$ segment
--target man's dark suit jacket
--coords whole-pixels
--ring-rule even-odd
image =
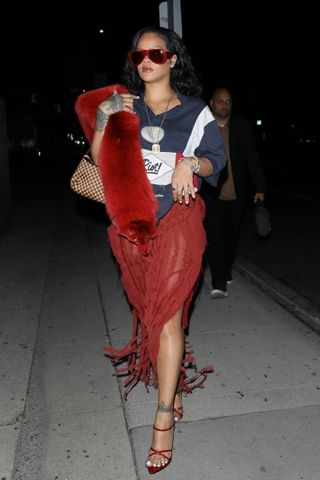
[[[229,146],[230,158],[237,199],[241,201],[245,200],[247,191],[248,181],[251,177],[251,179],[255,192],[266,192],[266,182],[262,164],[257,148],[251,124],[245,119],[231,113],[229,121]],[[219,179],[218,186],[215,190],[214,197],[218,199],[221,188],[227,177],[227,167],[222,172]]]

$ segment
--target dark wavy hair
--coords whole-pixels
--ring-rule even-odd
[[[135,50],[139,40],[145,33],[153,33],[164,40],[168,51],[173,52],[178,56],[174,68],[171,69],[170,83],[172,88],[186,95],[200,96],[202,93],[202,85],[199,76],[194,67],[190,55],[179,37],[174,31],[161,27],[151,26],[140,29],[133,38],[130,50]],[[127,58],[125,62],[122,77],[122,81],[131,93],[137,95],[144,90],[144,84],[139,75],[136,67],[131,64]]]

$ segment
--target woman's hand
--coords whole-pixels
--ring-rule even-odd
[[[129,93],[124,93],[120,94],[114,91],[113,95],[106,100],[99,104],[98,108],[104,113],[109,116],[120,111],[127,111],[133,113],[133,100],[139,98],[139,96],[136,96]]]
[[[96,119],[96,130],[100,132],[103,131],[107,124],[110,116],[111,115],[120,111],[126,111],[134,114],[133,103],[134,99],[138,99],[140,97],[129,93],[124,93],[120,94],[114,91],[113,95],[98,105]]]
[[[172,176],[172,188],[173,198],[175,202],[178,201],[181,205],[184,201],[187,206],[189,204],[190,196],[195,200],[196,193],[194,188],[193,179],[193,172],[187,164],[181,162],[176,165],[174,172]]]

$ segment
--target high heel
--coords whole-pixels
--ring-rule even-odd
[[[172,457],[172,447],[171,449],[161,450],[157,450],[151,447],[150,446],[149,454],[149,458],[152,456],[157,455],[159,455],[163,457],[167,462],[159,466],[155,466],[146,464],[146,468],[147,468],[150,474],[158,473],[159,472],[165,468],[171,463]],[[153,429],[160,432],[165,432],[175,428],[175,422],[173,422],[173,424],[168,428],[164,429],[160,429],[156,427],[153,425]],[[148,459],[148,460],[147,464],[150,460]],[[170,454],[170,456],[167,455]]]
[[[181,406],[173,408],[174,417],[174,421],[177,423],[178,423],[182,420],[183,416],[183,407],[181,404]],[[177,396],[175,397],[182,396],[182,393],[179,393],[175,395]]]
[[[182,420],[183,416],[183,406],[179,407],[177,407],[173,409],[174,415],[174,419],[175,423],[179,423]]]

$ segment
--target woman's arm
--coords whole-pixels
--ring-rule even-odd
[[[98,165],[99,152],[102,138],[110,117],[111,115],[120,111],[126,111],[134,114],[133,105],[133,100],[139,98],[138,96],[132,95],[128,93],[119,94],[115,91],[114,94],[102,103],[98,105],[96,116],[95,130],[91,145],[91,153],[93,161]]]

